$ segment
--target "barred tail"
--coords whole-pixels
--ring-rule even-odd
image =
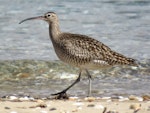
[[[137,60],[131,58],[127,58],[128,64],[129,65],[134,66],[138,66],[137,61]]]
[[[125,56],[116,52],[112,51],[112,53],[115,60],[116,58],[116,64],[126,65],[137,66],[138,66],[137,61],[134,59],[125,57]]]

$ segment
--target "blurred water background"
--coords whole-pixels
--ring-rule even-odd
[[[36,96],[48,96],[52,93],[62,90],[70,84],[76,79],[79,70],[64,64],[59,61],[55,53],[48,34],[48,24],[45,22],[37,20],[27,22],[20,25],[19,22],[24,19],[30,17],[42,15],[49,11],[53,11],[57,13],[59,17],[61,31],[68,32],[83,34],[90,36],[104,43],[114,50],[128,56],[137,59],[140,63],[140,68],[128,67],[115,67],[108,70],[99,70],[91,71],[93,78],[93,95],[97,96],[116,95],[124,95],[135,94],[137,95],[150,94],[150,0],[35,0],[37,1],[29,0],[0,0],[0,76],[0,96],[12,94],[28,94]],[[88,81],[86,76],[82,76],[82,81],[69,91],[71,94],[76,95],[86,96],[88,87]]]

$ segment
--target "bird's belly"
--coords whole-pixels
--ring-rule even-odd
[[[87,63],[84,65],[80,65],[80,68],[84,69],[88,69],[95,70],[107,68],[112,67],[110,65],[102,64],[95,64],[91,63]]]
[[[65,53],[60,54],[58,53],[57,55],[62,62],[63,60],[63,62],[73,66],[76,67],[80,68],[81,69],[88,69],[97,70],[98,69],[112,67],[110,65],[103,63],[95,63],[87,59],[82,59],[70,57],[70,56],[65,54]]]
[[[107,64],[107,63],[103,61],[93,60],[93,61],[90,59],[86,58],[82,58],[75,56],[73,56],[69,54],[67,54],[67,52],[62,50],[61,48],[55,48],[55,51],[59,59],[65,63],[66,63],[73,66],[83,69],[98,69],[111,67],[111,66]]]

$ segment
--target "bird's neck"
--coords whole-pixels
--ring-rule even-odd
[[[59,28],[59,27],[58,23],[53,23],[49,24],[49,34],[52,41],[54,41],[58,40],[59,36],[59,35],[61,32]]]

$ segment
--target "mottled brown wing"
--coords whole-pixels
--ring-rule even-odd
[[[66,33],[64,38],[62,38],[62,39],[65,44],[64,45],[66,46],[64,46],[67,51],[68,49],[68,54],[72,55],[74,57],[78,57],[80,59],[90,59],[88,60],[93,61],[95,62],[96,60],[105,61],[106,63],[106,59],[112,57],[113,57],[111,53],[111,49],[110,48],[106,46],[102,43],[96,40],[84,35],[70,34],[66,35]],[[70,39],[71,37],[71,41]]]
[[[65,38],[64,44],[66,49],[68,50],[68,54],[69,54],[73,57],[77,57],[79,59],[85,59],[89,61],[94,63],[101,64],[114,65],[118,64],[125,65],[136,65],[135,60],[131,58],[128,58],[121,54],[111,50],[109,47],[98,41],[94,39],[84,35],[70,34],[67,35],[65,34],[66,37]],[[73,39],[69,40],[71,38]],[[68,40],[67,39],[68,37]]]

